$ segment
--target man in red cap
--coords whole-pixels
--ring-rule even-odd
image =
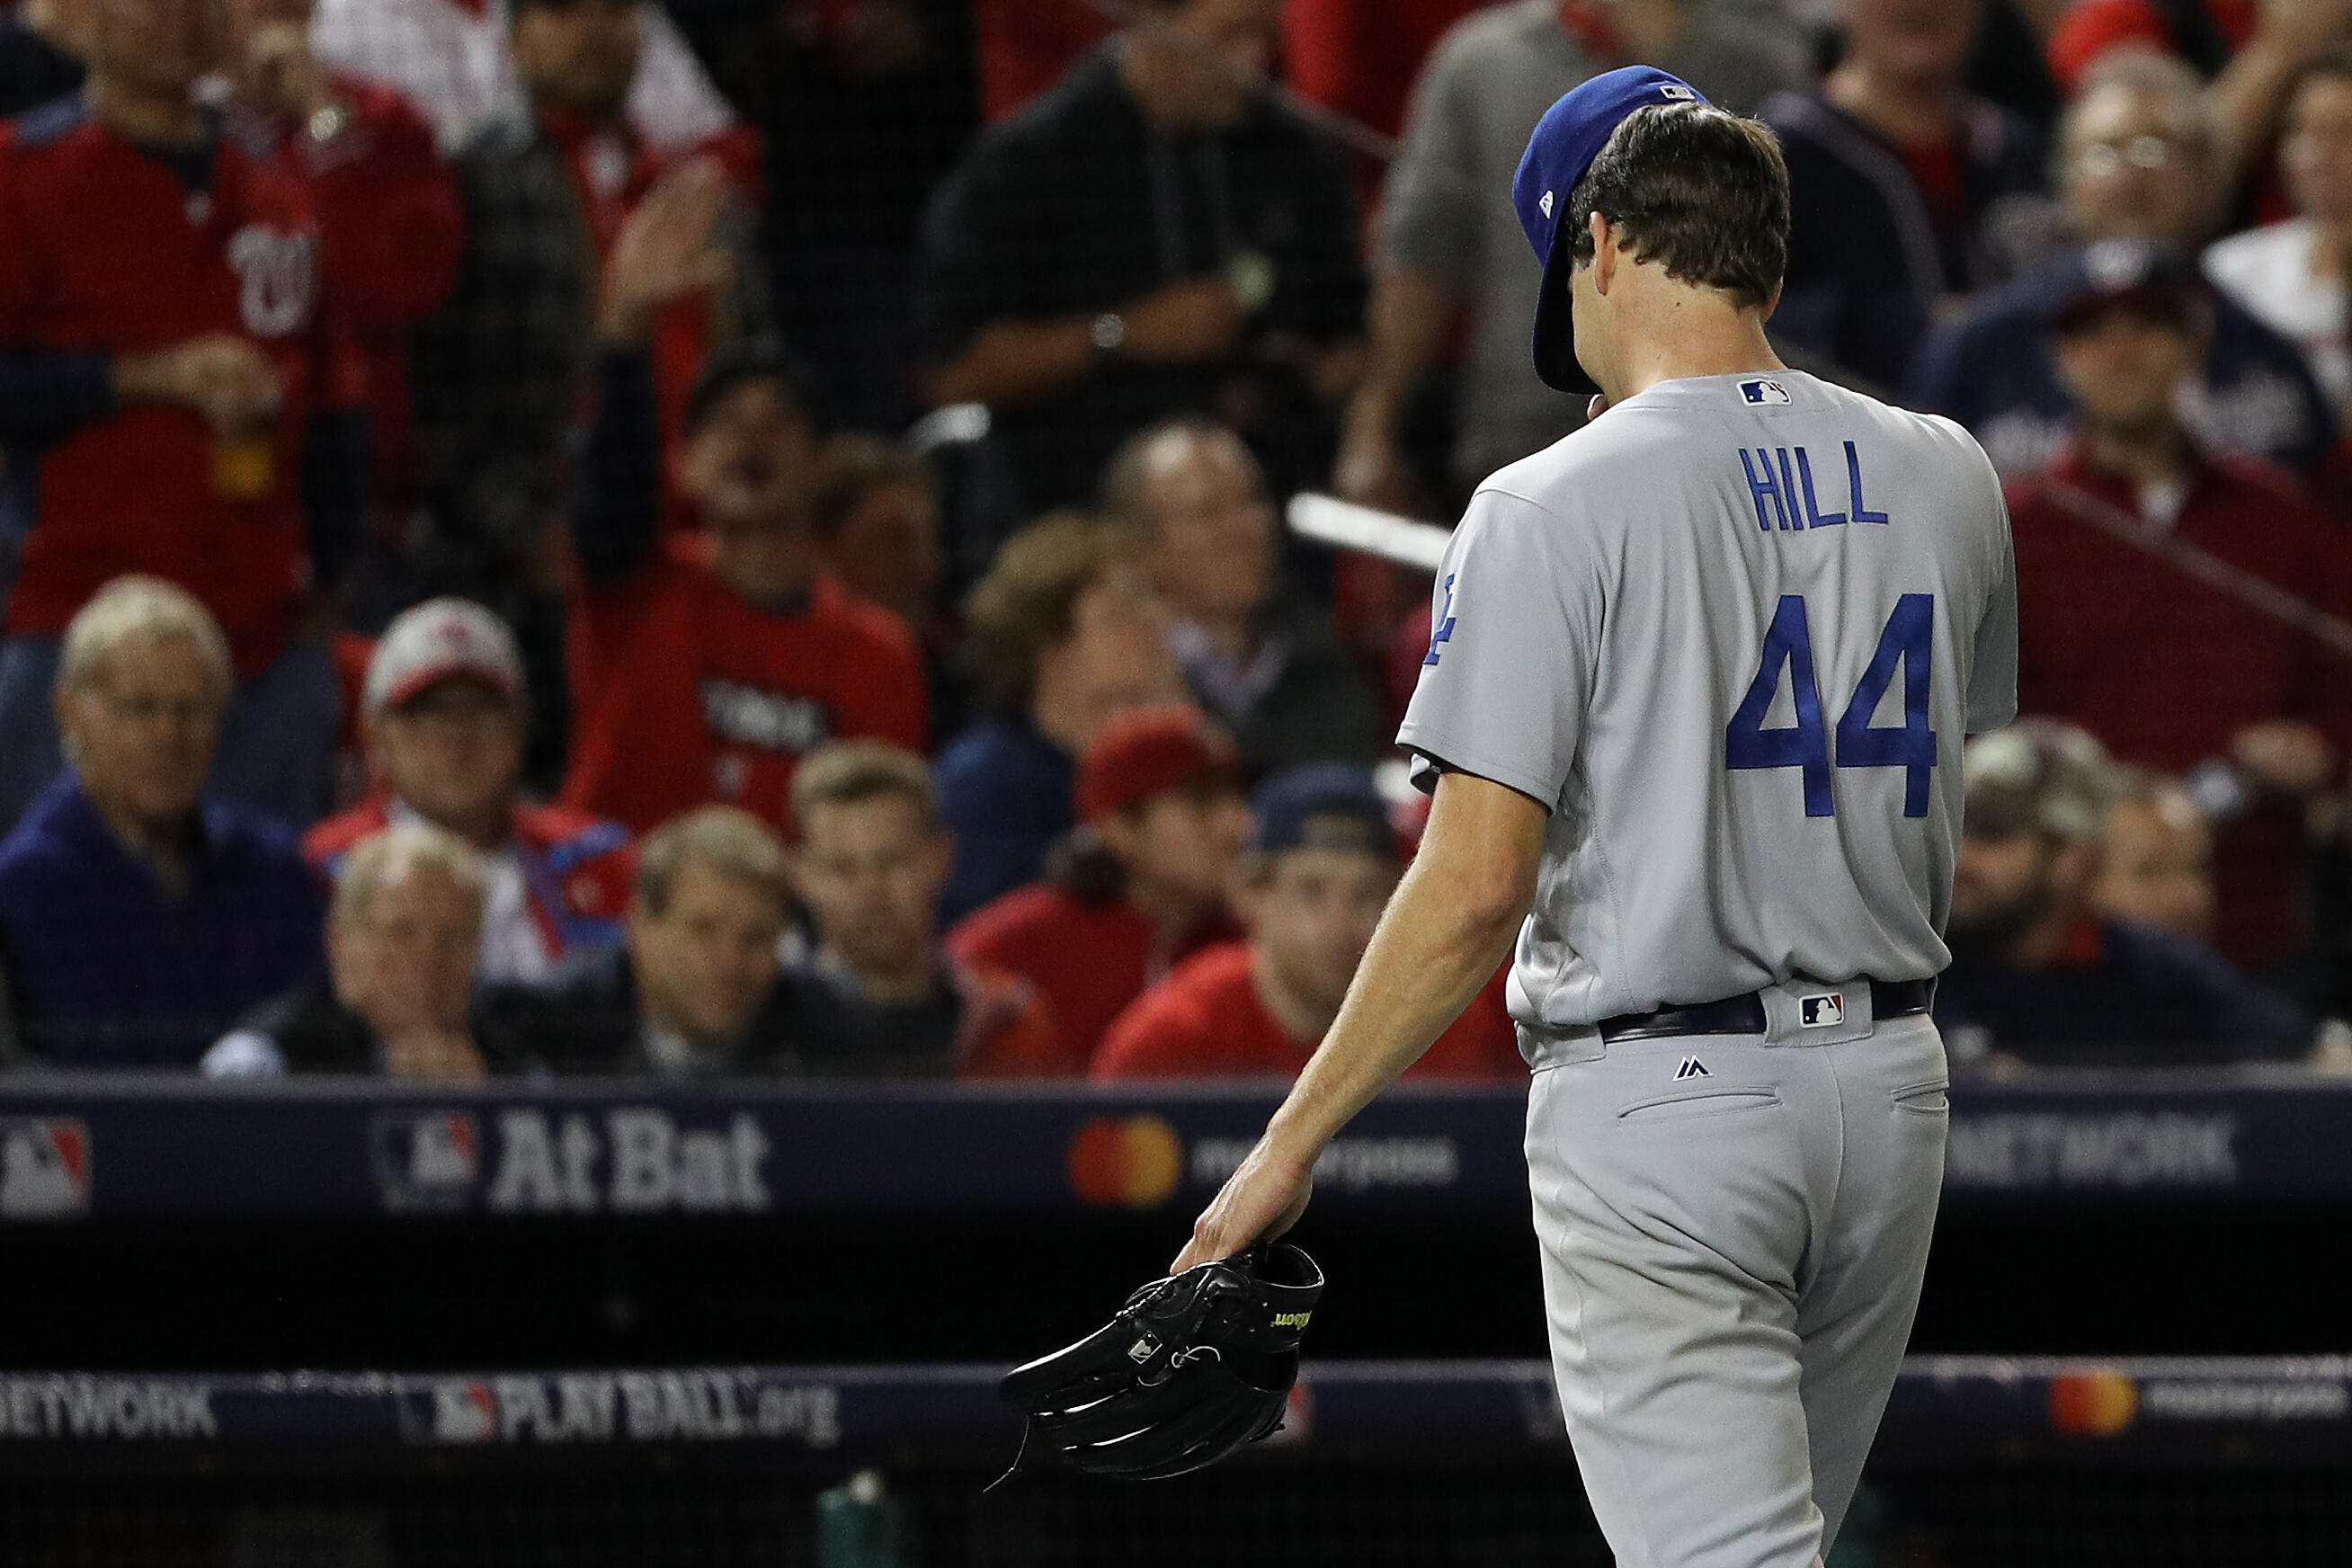
[[[1109,721],[1081,759],[1076,790],[1082,826],[1057,856],[1047,879],[982,906],[949,932],[949,949],[957,959],[1022,975],[1046,996],[1067,1057],[1086,1062],[1114,1016],[1177,963],[1202,949],[1239,936],[1225,903],[1249,822],[1232,745],[1190,707],[1137,709]]]
[[[1369,773],[1340,763],[1295,767],[1266,781],[1252,801],[1255,828],[1238,895],[1250,939],[1201,952],[1138,999],[1113,1022],[1094,1056],[1092,1076],[1100,1082],[1154,1078],[1295,1077],[1331,1025],[1401,873],[1397,838]],[[1405,1075],[1416,1079],[1512,1080],[1526,1074],[1498,973]]]
[[[391,825],[422,820],[463,838],[484,857],[486,892],[478,973],[483,980],[536,984],[550,982],[572,956],[618,943],[633,886],[634,854],[626,829],[583,811],[523,801],[517,793],[529,710],[523,670],[513,637],[503,622],[478,604],[448,597],[422,604],[396,618],[375,647],[361,700],[366,750],[374,789],[365,801],[312,828],[303,842],[307,858],[331,878],[352,848]]]

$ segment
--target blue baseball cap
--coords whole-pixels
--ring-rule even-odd
[[[1368,770],[1339,763],[1299,764],[1276,773],[1260,784],[1250,800],[1254,823],[1252,847],[1266,854],[1298,848],[1360,850],[1393,858],[1398,850],[1385,805]]]
[[[1511,193],[1518,219],[1544,274],[1534,322],[1533,358],[1539,379],[1559,391],[1589,393],[1599,390],[1576,360],[1570,307],[1564,282],[1570,269],[1569,247],[1557,246],[1559,223],[1565,219],[1571,193],[1620,124],[1637,110],[1654,105],[1709,102],[1696,89],[1669,73],[1648,66],[1629,66],[1591,78],[1558,100],[1538,121],[1517,170]]]

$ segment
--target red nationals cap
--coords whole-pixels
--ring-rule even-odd
[[[1081,760],[1076,781],[1076,805],[1081,820],[1091,823],[1139,804],[1161,793],[1205,780],[1234,780],[1240,761],[1234,746],[1194,709],[1185,706],[1161,706],[1128,710],[1106,723]]]

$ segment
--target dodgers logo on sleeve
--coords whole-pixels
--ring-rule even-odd
[[[1437,665],[1440,661],[1440,645],[1449,642],[1456,623],[1453,611],[1454,593],[1456,574],[1449,574],[1444,581],[1444,601],[1443,609],[1433,626],[1430,646],[1423,662],[1425,667]]]

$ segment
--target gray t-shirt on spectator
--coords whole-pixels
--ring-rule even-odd
[[[1594,57],[1559,24],[1559,0],[1519,0],[1474,14],[1452,28],[1433,51],[1414,89],[1401,154],[1387,178],[1381,219],[1381,246],[1387,262],[1441,276],[1470,300],[1475,320],[1456,408],[1455,472],[1465,486],[1565,435],[1580,420],[1583,403],[1544,387],[1531,369],[1528,337],[1541,278],[1509,202],[1513,174],[1537,121],[1563,92],[1619,61]],[[1811,80],[1800,30],[1740,0],[1694,0],[1676,47],[1658,62],[1727,109],[1749,113],[1774,90],[1801,89]]]
[[[1398,742],[1420,756],[1421,783],[1437,767],[1475,774],[1528,795],[1550,811],[1536,900],[1517,944],[1507,999],[1521,1023],[1555,1030],[1790,982],[1926,979],[1949,962],[1942,939],[1961,824],[1963,735],[2008,724],[2016,710],[2017,607],[2008,521],[1997,475],[1973,439],[1948,419],[1904,412],[1799,372],[1674,380],[1648,388],[1565,440],[1495,475],[1476,492],[1439,569],[1431,647]]]

